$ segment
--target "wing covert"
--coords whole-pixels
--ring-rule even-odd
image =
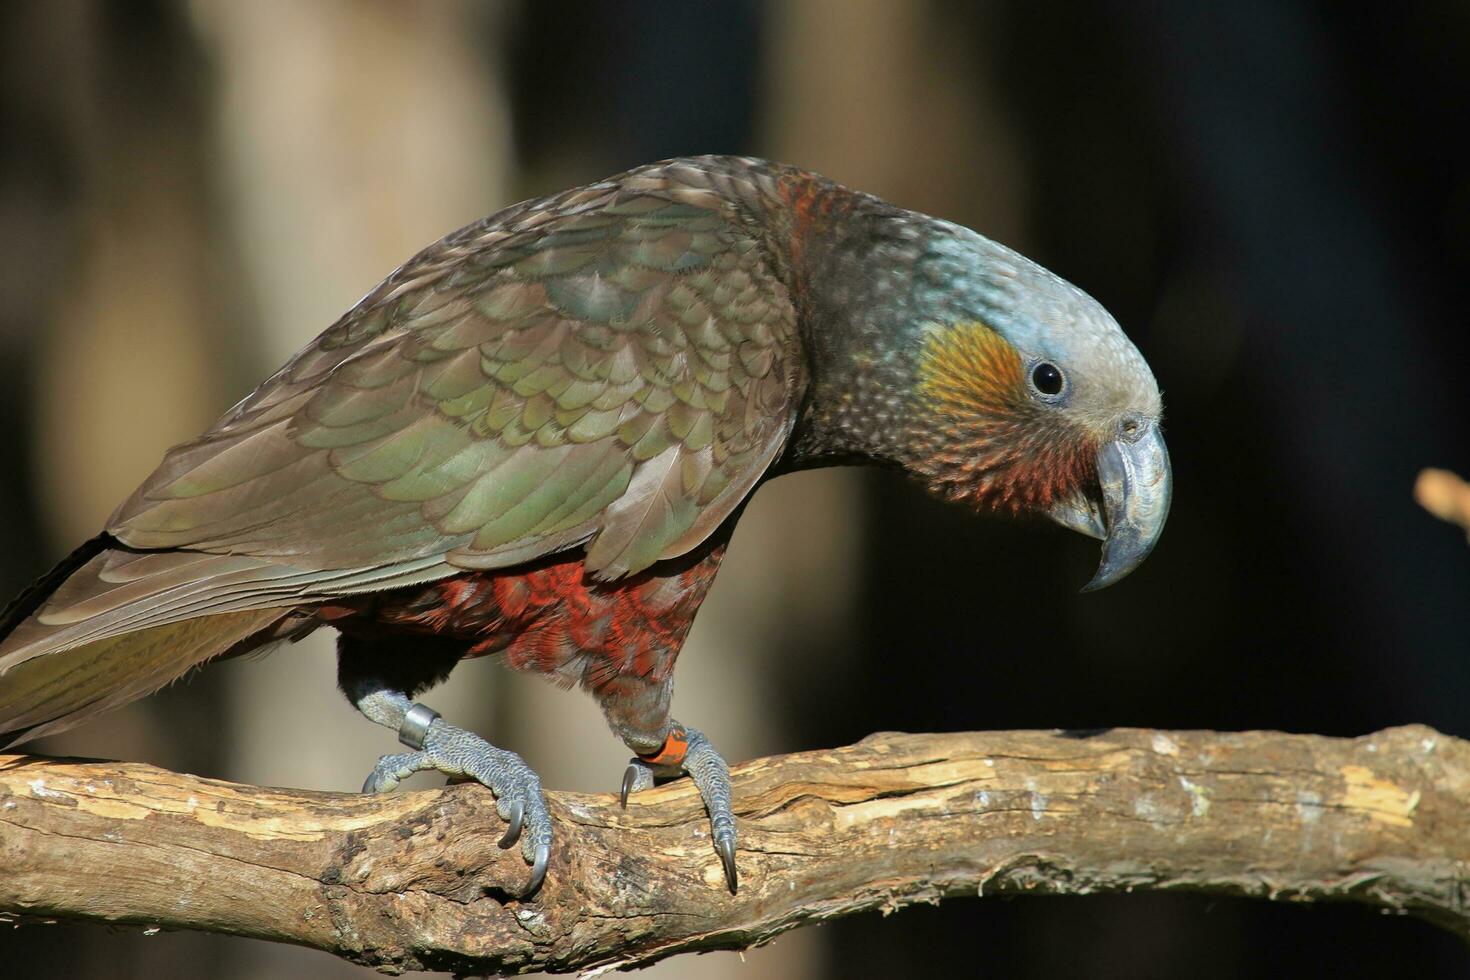
[[[312,570],[389,566],[436,556],[459,568],[498,568],[585,543],[589,569],[606,578],[628,574],[694,547],[734,510],[784,447],[805,380],[792,305],[750,218],[733,200],[712,190],[697,168],[674,168],[614,179],[509,210],[452,235],[411,260],[198,440],[172,449],[158,470],[114,515],[107,530],[133,548],[176,548],[270,559]]]

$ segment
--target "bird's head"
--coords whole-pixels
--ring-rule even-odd
[[[1086,590],[1110,586],[1138,566],[1154,547],[1167,517],[1171,493],[1171,467],[1160,431],[1161,395],[1148,365],[1111,316],[1090,296],[1021,256],[963,228],[949,225],[924,248],[908,296],[913,398],[910,420],[919,450],[903,462],[938,494],[991,510],[1044,513],[1058,523],[1104,541],[1101,565]]]

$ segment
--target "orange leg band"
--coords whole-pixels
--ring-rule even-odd
[[[682,727],[674,727],[668,734],[662,747],[655,753],[647,755],[640,754],[638,758],[649,765],[666,766],[672,767],[681,765],[687,755],[688,747],[688,735]]]

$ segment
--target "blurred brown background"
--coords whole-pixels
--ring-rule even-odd
[[[1470,736],[1470,561],[1459,535],[1415,511],[1407,491],[1420,465],[1469,469],[1470,239],[1470,6],[1447,0],[1395,6],[1240,0],[1230,5],[832,0],[607,3],[366,0],[34,0],[0,5],[0,584],[12,593],[93,531],[171,445],[198,432],[422,244],[505,205],[668,155],[733,151],[779,158],[970,226],[1024,251],[1101,298],[1146,352],[1165,390],[1178,489],[1172,523],[1155,557],[1121,587],[1079,597],[1096,549],[1053,528],[977,521],[884,474],[830,471],[784,478],[759,492],[681,662],[678,713],[711,733],[730,759],[851,741],[873,730],[1144,725],[1359,733],[1412,719]],[[1167,895],[957,903],[803,930],[755,953],[679,959],[653,971],[664,977],[1004,975],[1010,977],[1466,976],[1466,949],[1425,925],[1348,908],[1296,909]],[[393,739],[360,719],[335,691],[329,636],[263,660],[229,663],[40,748],[145,761],[238,780],[351,790]],[[367,975],[323,955],[239,939],[56,926],[0,932],[0,976],[245,978]],[[613,789],[626,757],[587,699],[474,662],[428,700],[528,758],[552,788]]]

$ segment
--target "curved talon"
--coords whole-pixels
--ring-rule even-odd
[[[525,899],[531,898],[540,888],[545,878],[549,861],[550,844],[543,843],[536,846],[530,880],[528,885],[521,897]]]
[[[620,801],[622,808],[626,809],[628,797],[632,794],[653,788],[655,784],[655,768],[640,758],[636,757],[630,760],[628,767],[624,773],[620,794]]]
[[[639,774],[638,766],[630,764],[625,771],[622,781],[620,795],[620,804],[622,809],[626,809],[629,795],[633,790]]]
[[[522,800],[516,799],[508,803],[509,814],[507,818],[509,825],[505,833],[497,845],[502,849],[508,849],[513,846],[520,837],[524,821],[525,809]]]
[[[736,895],[738,886],[738,874],[735,862],[735,842],[733,838],[722,838],[715,841],[715,849],[721,858],[728,887],[731,894]]]
[[[393,790],[407,777],[429,766],[423,752],[404,754],[391,754],[382,756],[366,778],[362,788],[362,793],[381,793]]]

